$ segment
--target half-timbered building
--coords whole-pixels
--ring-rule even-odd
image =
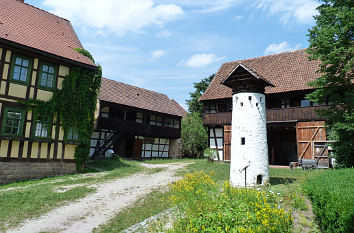
[[[274,86],[266,86],[265,91],[267,136],[268,142],[269,164],[276,165],[289,165],[290,162],[295,162],[301,159],[316,159],[326,164],[328,156],[327,137],[325,126],[325,119],[319,117],[316,111],[327,108],[326,103],[313,103],[305,98],[306,94],[311,93],[314,89],[308,85],[308,82],[314,80],[321,75],[316,72],[319,67],[319,61],[309,60],[305,49],[294,51],[225,63],[220,68],[208,88],[199,100],[203,103],[204,108],[203,121],[204,125],[208,127],[209,141],[209,147],[218,149],[220,160],[230,161],[231,146],[232,94],[232,89],[222,84],[222,82],[226,77],[235,76],[241,81],[242,77],[246,80],[252,77],[261,77],[271,82]],[[236,68],[241,64],[245,68],[242,72],[238,69],[236,74]],[[247,90],[247,85],[238,88]]]
[[[20,102],[32,98],[32,99],[46,101],[50,99],[55,89],[61,89],[64,78],[69,74],[70,68],[76,66],[88,69],[95,70],[96,66],[86,57],[76,52],[73,48],[83,48],[69,21],[18,0],[0,0],[0,7],[0,183],[27,178],[37,178],[50,175],[69,173],[75,171],[74,155],[75,143],[64,142],[64,134],[69,132],[64,132],[61,126],[60,119],[56,117],[45,122],[35,121],[31,110],[26,112],[25,105]]]
[[[181,133],[181,119],[186,115],[186,111],[174,100],[163,94],[108,79],[102,78],[101,87],[99,97],[99,115],[96,124],[96,128],[91,139],[91,157],[103,157],[108,149],[112,148],[117,155],[124,157],[129,157],[135,159],[164,158],[181,157],[180,139]]]

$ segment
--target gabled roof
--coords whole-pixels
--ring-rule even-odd
[[[91,60],[77,52],[72,48],[83,48],[76,34],[69,21],[20,1],[14,0],[0,0],[0,39],[22,45],[50,54],[71,60],[75,62],[82,63],[86,65],[95,66]]]
[[[270,81],[275,87],[270,86],[265,88],[265,93],[270,94],[302,90],[309,90],[314,88],[308,86],[307,83],[314,80],[320,76],[320,74],[316,72],[319,68],[320,61],[313,60],[309,60],[305,49],[288,52],[285,52],[277,54],[242,60],[225,63],[221,66],[211,83],[208,87],[204,94],[200,97],[199,101],[228,98],[232,97],[232,89],[221,84],[222,80],[224,79],[241,63],[250,69],[258,75]]]
[[[230,79],[230,82],[233,77],[232,77],[236,72],[238,70],[242,69],[244,70],[253,77],[259,80],[262,80],[266,85],[267,86],[274,86],[271,82],[260,75],[258,74],[250,68],[240,62],[236,65],[235,69],[232,70],[221,82],[221,84],[228,86],[227,83]]]
[[[112,80],[104,78],[102,78],[101,89],[100,88],[99,100],[128,106],[162,113],[184,117],[186,115],[186,111],[175,101],[164,94],[159,93],[145,89],[130,85]]]

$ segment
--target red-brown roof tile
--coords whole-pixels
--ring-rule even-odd
[[[271,82],[275,87],[266,87],[265,93],[269,94],[285,92],[301,90],[313,89],[307,85],[308,82],[314,80],[320,76],[320,74],[316,72],[319,68],[320,62],[315,60],[309,60],[305,49],[288,52],[285,52],[277,54],[242,60],[225,63],[221,66],[211,83],[203,95],[198,99],[201,101],[216,99],[231,98],[232,94],[232,90],[221,83],[223,79],[227,77],[236,67],[240,63],[241,63],[248,67],[258,74]]]
[[[186,115],[186,111],[175,101],[164,94],[159,93],[145,89],[130,85],[112,80],[104,78],[102,78],[101,89],[100,88],[99,101],[105,101],[119,104],[148,110],[162,113],[184,117]]]
[[[6,40],[30,47],[41,51],[88,65],[94,66],[91,60],[77,52],[72,48],[83,48],[76,34],[69,21],[25,3],[14,0],[0,0],[0,38]]]

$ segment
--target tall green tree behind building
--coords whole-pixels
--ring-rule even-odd
[[[354,115],[353,111],[354,105],[354,87],[353,70],[354,72],[353,59],[354,48],[353,35],[354,24],[353,7],[354,4],[352,0],[322,0],[323,4],[318,7],[319,15],[315,16],[316,25],[308,31],[310,45],[307,51],[311,56],[310,59],[317,59],[321,61],[319,72],[323,75],[309,84],[317,89],[311,94],[307,98],[314,102],[323,103],[327,102],[331,105],[329,109],[319,113],[326,118],[326,123],[330,133],[330,138],[334,140],[333,147],[335,151],[337,161],[342,165],[348,167],[354,166]]]
[[[188,111],[189,113],[193,113],[195,112],[202,116],[203,111],[203,107],[202,103],[197,100],[200,98],[200,97],[206,90],[213,78],[214,78],[215,74],[213,74],[208,77],[204,78],[199,82],[195,83],[194,84],[195,91],[190,93],[190,99],[186,101],[186,102],[188,106]]]

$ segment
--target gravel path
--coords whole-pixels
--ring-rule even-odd
[[[141,164],[149,168],[167,168],[162,171],[154,174],[139,173],[123,178],[118,179],[100,184],[94,185],[97,191],[84,198],[58,208],[38,218],[26,220],[19,228],[10,230],[8,232],[70,232],[76,233],[87,232],[92,232],[93,229],[106,222],[126,207],[132,204],[141,197],[146,195],[154,189],[165,185],[178,179],[174,174],[178,170],[189,164],[181,162],[182,163],[152,164]]]

